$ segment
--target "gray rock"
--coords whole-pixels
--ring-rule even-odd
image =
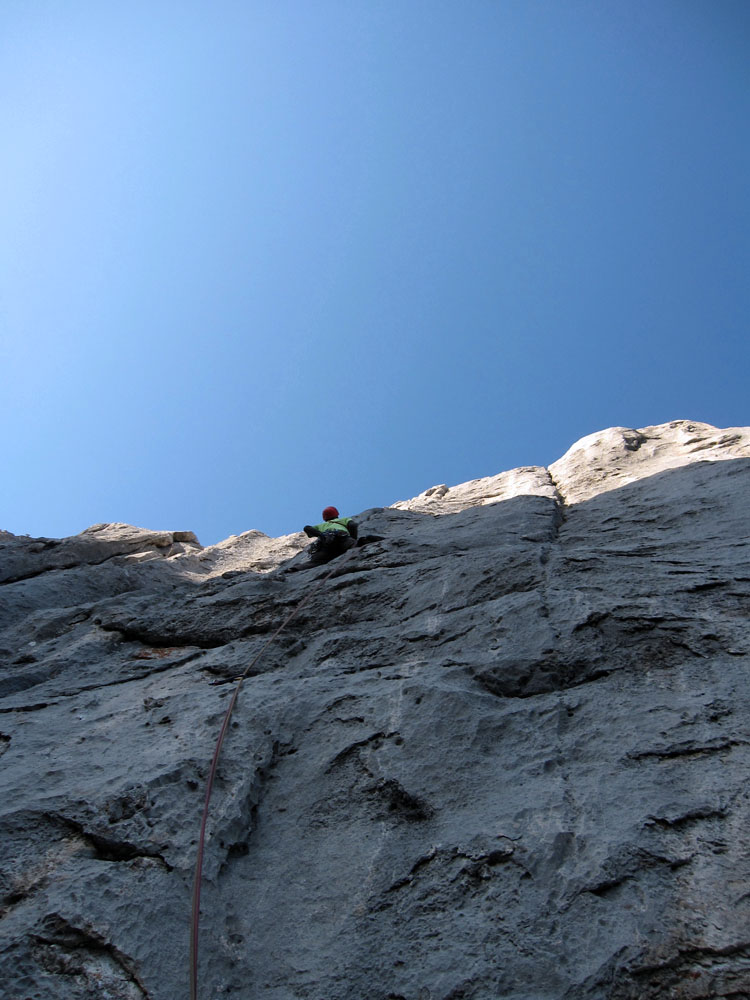
[[[294,607],[307,602],[244,680],[220,760],[209,821],[202,896],[199,996],[278,1000],[542,1000],[750,997],[750,848],[746,779],[750,755],[750,553],[746,507],[750,484],[750,431],[681,421],[637,430],[614,428],[582,440],[549,469],[525,468],[422,495],[360,516],[362,531],[386,536],[327,567],[307,567],[302,533],[275,540],[253,531],[204,549],[190,532],[149,532],[123,525],[98,526],[68,540],[0,537],[0,941],[4,994],[15,1000],[81,1000],[92,997],[162,1000],[188,996],[190,896],[207,771],[234,683]]]

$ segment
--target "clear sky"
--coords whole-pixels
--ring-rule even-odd
[[[318,520],[327,503],[348,514],[411,496],[438,482],[456,483],[522,465],[549,464],[582,435],[613,425],[640,426],[684,417],[724,426],[749,424],[750,314],[750,4],[745,0],[210,0],[3,0],[0,10],[0,529],[59,537],[107,520],[159,529],[192,529],[204,545],[255,527],[275,536]]]

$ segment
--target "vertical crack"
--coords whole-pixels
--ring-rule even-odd
[[[567,519],[568,511],[568,505],[557,481],[556,481],[549,468],[546,471],[554,491],[555,513],[553,519],[553,526],[550,540],[554,542],[558,540],[560,529]]]
[[[539,557],[542,573],[541,585],[539,590],[541,606],[540,613],[542,618],[549,620],[551,616],[551,611],[548,596],[551,581],[550,558],[555,546],[559,543],[561,530],[567,519],[568,508],[563,493],[548,467],[546,471],[554,492],[554,510],[547,543],[542,546]],[[557,647],[560,640],[559,631],[550,623],[554,639],[552,647]]]

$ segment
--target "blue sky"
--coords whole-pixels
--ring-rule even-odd
[[[156,529],[193,529],[204,545],[254,527],[273,535],[296,531],[332,502],[346,514],[407,498],[438,482],[456,483],[521,465],[550,463],[583,435],[611,425],[641,426],[684,417],[724,426],[749,424],[750,4],[742,0],[216,0],[125,2],[3,0],[0,16],[0,411],[2,422],[0,527],[21,534],[65,536],[101,521],[123,521]]]

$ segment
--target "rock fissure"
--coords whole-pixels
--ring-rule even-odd
[[[660,960],[637,966],[632,969],[632,975],[636,977],[651,976],[655,973],[673,970],[687,964],[693,964],[709,966],[716,964],[717,960],[733,957],[740,957],[747,960],[750,965],[750,942],[741,941],[722,947],[714,947],[697,945],[680,949],[676,953]]]
[[[561,528],[567,520],[568,512],[568,504],[560,485],[556,480],[550,468],[549,467],[545,470],[553,491],[553,499],[555,504],[552,527],[550,534],[550,541],[554,542],[558,540]]]
[[[638,761],[650,759],[665,760],[671,760],[677,758],[690,758],[707,756],[724,753],[738,747],[750,745],[750,741],[739,739],[719,739],[701,744],[690,741],[671,745],[666,747],[640,751],[633,751],[627,755],[627,760]]]
[[[7,713],[39,711],[56,705],[67,699],[72,699],[89,692],[99,691],[134,683],[174,670],[189,663],[203,655],[204,650],[199,650],[189,655],[168,663],[161,662],[149,670],[131,673],[127,676],[100,683],[95,683],[79,686],[58,695],[54,701],[36,703],[24,706],[0,707],[0,714]],[[51,678],[41,677],[32,686],[37,686],[47,682]]]
[[[93,850],[95,857],[99,860],[110,862],[128,862],[140,857],[158,861],[162,864],[166,871],[170,872],[174,869],[166,860],[159,849],[142,844],[135,843],[104,834],[87,827],[82,823],[68,816],[55,812],[42,813],[42,817],[76,834]]]
[[[236,637],[230,636],[226,637],[209,639],[197,632],[185,632],[179,635],[154,632],[144,629],[123,627],[113,624],[103,624],[101,626],[103,631],[117,633],[123,642],[129,642],[138,643],[145,647],[156,649],[161,648],[175,648],[198,647],[202,650],[213,649],[226,645]]]
[[[648,823],[670,830],[680,830],[690,825],[714,819],[724,820],[728,812],[728,806],[719,808],[698,808],[675,817],[660,816],[649,817]]]
[[[103,972],[96,961],[89,964],[82,957],[88,953],[95,957],[102,955],[110,959],[125,982],[135,987],[139,996],[146,1000],[153,1000],[136,970],[135,962],[109,941],[107,935],[89,926],[75,926],[57,912],[46,917],[41,928],[31,934],[31,939],[39,945],[53,950],[51,961],[46,963],[66,976],[76,976],[86,979],[93,991],[91,995],[97,995],[102,984]],[[66,956],[75,957],[72,962]]]
[[[0,707],[0,714],[26,713],[43,710],[60,703],[51,701],[49,702],[42,702],[26,705],[7,707]]]

